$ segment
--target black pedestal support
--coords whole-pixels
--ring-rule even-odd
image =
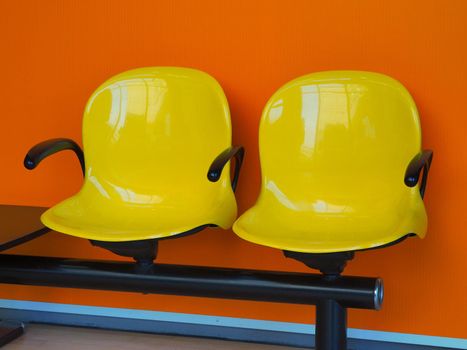
[[[333,300],[328,299],[320,302],[316,305],[316,325],[315,348],[318,350],[347,350],[347,310],[337,302]]]
[[[0,347],[1,347],[9,343],[14,340],[20,336],[24,333],[24,326],[22,323],[18,322],[13,322],[1,321],[0,324]]]

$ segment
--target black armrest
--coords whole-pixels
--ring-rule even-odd
[[[214,182],[218,181],[222,173],[222,171],[226,163],[234,156],[236,161],[235,163],[234,176],[232,180],[232,188],[235,192],[244,156],[244,148],[241,146],[233,146],[235,147],[230,147],[217,156],[210,166],[207,176],[210,182]]]
[[[412,187],[416,186],[419,181],[419,177],[423,169],[423,174],[420,187],[420,194],[423,199],[425,191],[428,175],[432,160],[433,156],[433,151],[429,150],[424,150],[415,156],[411,161],[408,166],[406,170],[404,181],[408,187]]]
[[[62,138],[57,138],[44,141],[32,147],[29,151],[25,157],[24,161],[24,165],[27,169],[32,170],[38,166],[38,165],[43,159],[60,151],[67,150],[72,150],[76,155],[80,163],[83,174],[85,174],[85,168],[83,151],[77,143],[70,139]]]

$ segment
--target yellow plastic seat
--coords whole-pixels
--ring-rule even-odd
[[[261,192],[255,205],[244,213],[234,224],[233,228],[237,235],[251,242],[288,251],[308,253],[326,253],[358,250],[378,247],[395,241],[409,234],[425,237],[427,218],[417,179],[407,178],[407,183],[413,182],[409,187],[404,180],[407,168],[413,159],[417,160],[421,150],[421,131],[416,106],[406,89],[396,80],[380,74],[355,71],[330,71],[307,75],[294,80],[281,87],[271,98],[264,109],[260,125],[259,140],[262,180]]]
[[[228,103],[220,85],[208,74],[193,69],[169,67],[154,67],[137,69],[120,74],[108,80],[93,93],[85,109],[83,121],[83,135],[85,174],[84,186],[78,193],[46,211],[42,216],[42,222],[49,228],[64,233],[93,240],[116,242],[141,240],[166,237],[186,232],[210,224],[229,229],[236,217],[236,203],[230,181],[229,164],[214,181],[209,181],[208,172],[213,161],[231,146],[231,124]]]

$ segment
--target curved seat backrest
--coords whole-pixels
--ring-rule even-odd
[[[351,201],[367,203],[385,196],[390,200],[395,197],[389,194],[404,191],[419,191],[404,185],[404,174],[409,161],[421,150],[421,131],[417,109],[407,90],[397,81],[381,74],[355,71],[330,71],[306,75],[290,82],[277,91],[268,102],[264,110],[260,126],[260,152],[262,175],[262,196],[269,194],[286,206],[309,208],[313,211],[342,213],[358,204]]]
[[[133,70],[114,76],[98,88],[91,97],[86,107],[83,122],[83,140],[86,169],[86,178],[85,189],[96,191],[108,199],[145,205],[149,205],[164,202],[170,206],[172,202],[181,206],[180,197],[208,196],[214,186],[229,188],[229,171],[224,171],[218,183],[212,183],[207,180],[207,172],[211,163],[219,153],[231,145],[231,124],[228,103],[220,85],[208,74],[193,69],[169,67],[154,67]]]

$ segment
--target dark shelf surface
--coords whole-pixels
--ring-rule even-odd
[[[0,204],[0,251],[3,251],[36,238],[50,231],[50,230],[43,225],[40,220],[41,214],[48,208],[41,207],[9,205]]]

